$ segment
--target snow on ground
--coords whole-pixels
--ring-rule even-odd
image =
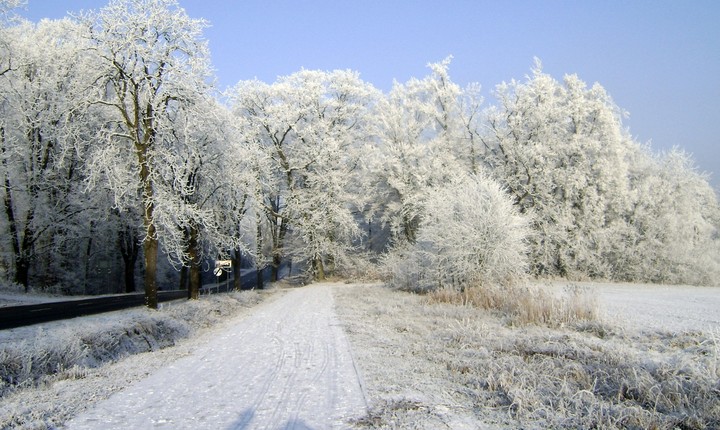
[[[114,395],[67,423],[67,429],[183,428],[192,429],[277,428],[296,429],[319,428],[346,428],[347,420],[366,414],[366,402],[345,335],[340,327],[333,307],[332,286],[327,283],[294,290],[277,300],[260,308],[249,317],[238,319],[220,331],[215,331],[213,339],[189,355],[154,373],[147,378]]]
[[[555,281],[546,284],[554,288],[563,288],[574,286],[585,289],[597,297],[601,314],[606,321],[612,324],[631,329],[676,332],[701,331],[711,331],[720,332],[720,287],[673,286],[649,284],[577,282]]]
[[[717,347],[720,316],[720,289],[624,284],[572,283],[575,287],[592,289],[609,325],[625,329],[601,339],[590,333],[534,327],[510,327],[484,311],[450,305],[427,305],[422,297],[395,292],[376,286],[328,284],[285,290],[270,301],[250,309],[170,348],[131,356],[97,369],[70,369],[65,378],[0,399],[0,417],[23,416],[24,428],[57,428],[74,415],[67,428],[293,428],[298,429],[315,428],[516,428],[527,409],[503,403],[505,398],[490,389],[496,379],[514,374],[510,363],[518,362],[527,367],[525,351],[559,351],[541,356],[559,362],[549,367],[561,369],[578,363],[560,363],[561,358],[599,349],[599,356],[641,366],[649,356],[658,363],[704,363],[711,358],[712,341],[700,336],[643,336],[641,331],[711,331]],[[63,330],[80,329],[82,318],[60,323]],[[514,395],[530,393],[523,378]],[[570,283],[541,283],[562,290]],[[525,377],[532,378],[536,370],[528,368]],[[577,416],[568,415],[564,420],[582,420]],[[506,413],[516,407],[516,416]]]
[[[359,286],[335,290],[338,310],[362,370],[370,406],[370,413],[356,424],[364,428],[401,429],[553,428],[562,429],[591,428],[621,429],[626,428],[720,428],[720,406],[717,401],[717,382],[720,375],[719,337],[716,323],[720,310],[715,301],[717,290],[659,286],[605,285],[596,288],[600,311],[615,318],[606,322],[552,328],[539,325],[514,325],[501,315],[468,306],[430,302],[421,296],[394,291],[377,286]],[[687,330],[691,333],[674,333],[666,330]],[[553,283],[561,291],[566,286]]]
[[[89,406],[130,385],[207,343],[216,331],[222,331],[225,324],[233,322],[240,315],[247,315],[260,303],[282,296],[283,290],[272,288],[268,290],[235,292],[228,294],[205,296],[198,300],[161,303],[157,312],[142,307],[0,331],[0,429],[54,429]]]

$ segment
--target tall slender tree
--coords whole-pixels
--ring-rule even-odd
[[[159,142],[172,132],[174,112],[181,106],[207,94],[210,76],[209,53],[201,32],[206,25],[204,21],[190,18],[175,0],[111,0],[109,4],[98,12],[83,17],[98,60],[95,88],[101,89],[90,102],[97,108],[106,108],[113,119],[107,123],[97,137],[106,148],[96,152],[93,166],[96,174],[104,175],[115,195],[115,204],[121,207],[135,201],[129,196],[139,192],[144,225],[143,252],[145,267],[144,285],[147,307],[157,308],[157,280],[156,275],[159,243],[156,211],[159,201],[157,185],[163,181],[158,176],[158,166],[164,162],[158,151]],[[132,174],[118,173],[118,166]]]
[[[423,200],[429,187],[439,186],[447,182],[452,174],[459,172],[477,173],[479,107],[482,101],[475,85],[464,91],[449,77],[450,56],[441,62],[428,64],[432,74],[422,79],[414,78],[403,84],[396,83],[391,91],[378,105],[378,150],[369,155],[372,181],[378,195],[373,212],[378,214],[382,223],[389,226],[395,244],[414,243],[423,213]]]

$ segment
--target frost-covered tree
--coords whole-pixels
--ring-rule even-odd
[[[690,155],[677,148],[665,153],[655,155],[643,146],[632,158],[631,176],[632,194],[632,207],[627,216],[630,229],[623,245],[628,248],[620,277],[624,279],[664,283],[684,283],[700,285],[715,285],[720,274],[720,207],[717,196],[706,176],[698,171]]]
[[[377,215],[383,224],[389,226],[395,243],[414,242],[423,215],[423,199],[428,188],[441,185],[449,180],[450,175],[457,172],[478,173],[478,114],[481,101],[475,85],[464,91],[449,78],[450,57],[442,62],[427,65],[433,73],[422,80],[413,78],[404,84],[395,83],[391,91],[377,106],[378,140],[376,149],[368,155],[368,166],[377,196],[372,212]]]
[[[533,274],[572,277],[595,277],[620,280],[663,282],[709,283],[718,269],[718,209],[717,197],[705,177],[697,173],[690,158],[678,150],[662,156],[653,156],[649,149],[633,141],[622,125],[623,114],[599,84],[589,87],[575,75],[565,76],[561,83],[542,72],[538,64],[525,82],[502,83],[496,90],[498,105],[487,110],[486,129],[481,137],[485,148],[484,158],[490,172],[506,186],[521,212],[532,215],[534,233],[531,237],[531,270]]]
[[[43,278],[43,285],[63,281],[62,277],[79,271],[73,269],[75,256],[68,255],[69,250],[73,249],[92,236],[91,230],[82,227],[91,208],[81,186],[82,161],[75,150],[79,143],[81,127],[76,99],[82,89],[78,77],[85,70],[86,62],[81,50],[84,41],[79,37],[80,28],[70,20],[54,21],[47,20],[37,24],[24,22],[2,29],[3,72],[0,76],[0,144],[3,204],[6,230],[12,252],[14,280],[28,287],[31,269],[35,269],[38,279]]]
[[[345,261],[355,239],[361,236],[354,212],[365,205],[369,196],[356,193],[355,185],[361,181],[359,165],[361,153],[357,150],[371,139],[372,110],[377,98],[377,92],[372,86],[360,80],[357,72],[343,71],[327,72],[302,72],[293,76],[293,85],[310,90],[307,115],[296,130],[306,152],[302,157],[307,160],[305,171],[298,175],[298,186],[290,196],[295,205],[292,209],[294,235],[300,238],[304,246],[294,253],[300,260],[310,260],[315,278],[323,279],[326,271],[333,273],[336,265]]]
[[[526,82],[513,81],[499,85],[495,92],[499,104],[487,111],[487,129],[482,138],[485,148],[484,157],[491,171],[508,189],[521,212],[533,215],[535,222],[531,250],[531,269],[534,274],[612,277],[614,261],[608,261],[622,226],[629,199],[627,154],[634,144],[621,124],[622,113],[599,84],[589,88],[575,75],[566,76],[562,83],[543,73],[538,65]]]
[[[271,85],[255,80],[238,83],[228,94],[234,115],[238,123],[237,127],[244,143],[257,148],[256,157],[251,169],[254,174],[252,193],[253,212],[256,223],[254,257],[258,273],[265,266],[264,243],[271,247],[270,261],[273,267],[272,279],[276,281],[281,260],[284,254],[285,239],[288,232],[289,221],[286,212],[289,189],[294,185],[293,172],[299,168],[290,165],[290,157],[293,152],[293,145],[297,146],[293,131],[294,125],[299,122],[304,114],[301,108],[295,106],[298,90],[279,83]]]
[[[250,154],[233,133],[229,111],[210,95],[178,110],[173,119],[174,127],[171,134],[164,137],[165,142],[158,146],[162,151],[162,159],[167,162],[157,167],[163,182],[158,188],[163,195],[158,201],[157,216],[158,231],[166,253],[177,264],[190,268],[190,296],[197,299],[200,285],[200,266],[204,259],[221,257],[228,258],[230,251],[247,254],[248,248],[242,237],[241,225],[246,211],[250,185],[247,172]]]
[[[256,204],[264,210],[272,245],[272,260],[275,278],[282,256],[289,256],[309,262],[315,277],[324,278],[326,269],[333,267],[337,260],[344,258],[354,239],[360,234],[352,209],[361,205],[362,196],[349,192],[359,162],[357,149],[371,137],[369,131],[371,110],[376,98],[376,89],[361,81],[357,73],[348,71],[325,72],[304,70],[280,79],[271,85],[253,81],[239,83],[232,93],[233,112],[247,124],[246,141],[256,144],[265,155],[262,159],[270,164],[269,170],[257,170],[262,195],[256,195]],[[296,245],[291,253],[286,249],[290,233]]]
[[[506,284],[515,282],[525,276],[527,268],[527,249],[528,219],[520,214],[509,195],[496,181],[485,175],[471,175],[459,174],[447,182],[428,189],[424,199],[425,214],[418,228],[416,241],[397,248],[386,259],[392,283],[402,288],[417,289],[451,288],[458,290],[484,284]]]
[[[159,239],[158,230],[158,208],[167,203],[163,198],[175,197],[172,193],[160,188],[166,178],[162,178],[160,167],[172,161],[163,157],[168,153],[159,146],[170,141],[175,127],[173,119],[180,109],[207,94],[210,74],[209,53],[201,34],[206,22],[190,18],[175,0],[111,0],[109,4],[98,12],[89,14],[83,18],[98,61],[94,88],[100,90],[90,102],[97,110],[103,110],[109,119],[98,135],[98,150],[93,153],[93,171],[97,177],[103,177],[103,183],[113,189],[115,206],[122,208],[137,204],[138,193],[144,228],[143,241],[143,253],[145,265],[145,290],[147,305],[152,308],[157,307],[157,292],[156,275]]]

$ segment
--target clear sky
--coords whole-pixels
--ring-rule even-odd
[[[206,30],[221,90],[241,80],[256,78],[266,82],[302,69],[352,69],[360,72],[362,78],[386,92],[394,82],[427,75],[426,64],[453,55],[450,76],[461,85],[478,81],[485,90],[486,104],[493,103],[490,92],[497,83],[526,77],[536,56],[541,59],[545,71],[560,80],[564,74],[575,73],[589,84],[600,82],[620,107],[631,114],[624,122],[639,142],[651,142],[656,151],[678,145],[693,154],[701,170],[711,173],[716,190],[720,188],[720,0],[581,0],[571,1],[549,0],[503,1],[457,0],[244,0],[240,1],[178,0],[191,17],[207,19],[212,26]],[[28,8],[20,13],[31,20],[64,17],[67,11],[101,8],[107,0],[28,0]]]

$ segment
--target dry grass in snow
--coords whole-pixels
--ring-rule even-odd
[[[523,317],[516,312],[504,314],[466,305],[470,298],[447,300],[394,291],[378,286],[357,286],[337,290],[336,302],[364,376],[372,410],[357,426],[375,428],[504,428],[705,429],[720,428],[720,333],[704,332],[681,333],[625,331],[589,318],[568,318],[567,308],[541,325],[523,324]],[[581,295],[566,301],[566,305],[589,309]]]
[[[505,286],[493,285],[467,288],[463,292],[450,288],[444,288],[428,292],[427,296],[429,303],[448,303],[465,306],[470,306],[490,311],[496,311],[508,318],[514,324],[539,324],[558,327],[570,324],[594,324],[598,319],[598,308],[597,303],[593,295],[586,291],[578,288],[567,288],[564,294],[559,294],[537,286],[523,286],[514,284]]]

